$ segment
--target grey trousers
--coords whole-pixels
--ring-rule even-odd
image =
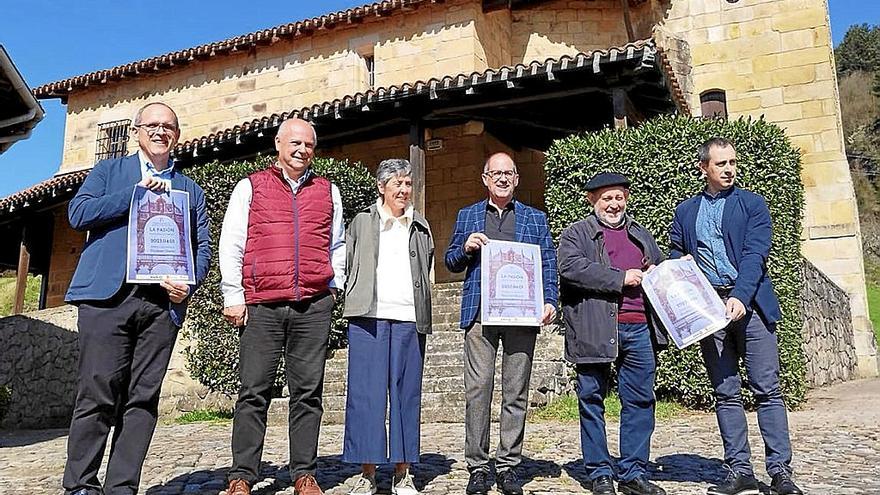
[[[492,397],[496,357],[500,342],[502,349],[502,399],[500,415],[500,438],[496,453],[496,471],[500,472],[515,467],[520,463],[528,401],[529,385],[535,346],[538,331],[538,327],[525,327],[483,326],[478,322],[465,331],[464,376],[466,399],[465,432],[465,455],[469,471],[489,469],[489,441]]]

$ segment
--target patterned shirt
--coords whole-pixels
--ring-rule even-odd
[[[718,287],[734,285],[738,272],[729,259],[724,242],[722,227],[722,220],[726,198],[734,189],[730,188],[713,196],[704,191],[702,196],[696,221],[697,253],[696,263],[706,276],[711,285]]]

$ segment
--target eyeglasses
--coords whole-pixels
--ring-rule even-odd
[[[508,179],[511,179],[517,175],[516,171],[510,170],[503,170],[505,171],[497,170],[490,170],[492,171],[487,171],[482,174],[490,178],[494,181],[498,181],[502,176]]]
[[[160,129],[167,133],[174,133],[178,130],[177,126],[173,124],[157,123],[152,123],[148,124],[138,124],[133,126],[138,129],[143,128],[150,135],[156,134]]]

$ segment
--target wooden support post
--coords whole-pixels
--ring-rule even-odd
[[[614,129],[624,129],[628,127],[628,122],[626,109],[627,105],[626,103],[627,99],[626,93],[623,89],[618,88],[614,89],[612,99],[613,99]]]
[[[635,35],[632,23],[631,15],[630,11],[629,0],[620,0],[624,16],[624,21],[627,32],[629,42],[633,42],[636,41]]]
[[[24,308],[24,302],[27,283],[30,259],[30,254],[26,240],[26,227],[22,227],[21,239],[15,291],[15,296],[13,310],[13,314],[19,314],[23,312]]]
[[[425,161],[424,138],[424,129],[421,121],[412,121],[410,126],[409,139],[409,159],[412,169],[412,175],[413,187],[412,198],[414,209],[425,215]]]

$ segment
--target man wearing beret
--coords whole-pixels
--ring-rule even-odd
[[[620,417],[620,460],[617,466],[618,489],[624,494],[645,495],[665,495],[665,491],[646,479],[650,445],[655,422],[655,398],[653,389],[656,369],[656,351],[668,343],[651,311],[640,285],[645,271],[663,259],[653,235],[626,214],[630,182],[625,176],[614,173],[599,173],[587,183],[587,197],[595,213],[563,230],[560,240],[558,254],[562,309],[565,326],[565,358],[576,365],[582,451],[593,494],[615,494],[613,479],[615,475],[607,445],[604,415],[604,400],[607,395],[612,362],[617,367],[618,391],[622,406]]]
[[[802,491],[792,482],[792,454],[786,410],[780,387],[780,374],[776,324],[781,318],[780,306],[767,271],[767,261],[771,245],[772,229],[769,209],[763,197],[735,186],[737,156],[733,144],[726,139],[716,137],[706,141],[698,149],[699,167],[706,181],[706,188],[699,194],[684,201],[676,207],[670,234],[670,258],[691,255],[725,303],[730,325],[699,342],[703,358],[714,391],[716,415],[723,444],[725,465],[729,472],[725,481],[708,489],[708,495],[758,495],[759,487],[751,464],[747,423],[741,396],[742,383],[739,373],[739,360],[743,359],[756,406],[758,423],[765,447],[766,470],[771,477],[771,492],[778,495],[801,495]]]

